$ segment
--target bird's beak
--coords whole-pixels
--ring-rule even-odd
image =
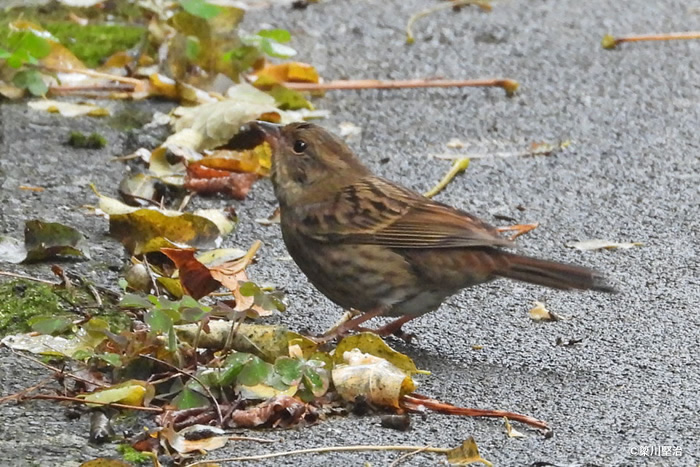
[[[250,122],[253,127],[256,127],[265,134],[266,137],[278,138],[284,125],[259,120],[255,120],[257,121]]]
[[[265,141],[274,148],[278,139],[281,137],[281,131],[283,125],[262,121],[251,121],[241,126],[238,131],[224,147],[228,149],[239,150],[251,149],[261,144]]]
[[[250,129],[258,134],[267,142],[271,145],[273,149],[277,146],[277,143],[281,136],[281,132],[283,125],[272,123],[265,121],[257,120],[249,123]]]

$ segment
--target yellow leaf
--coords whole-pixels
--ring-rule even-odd
[[[130,380],[106,389],[101,389],[90,394],[77,396],[89,402],[117,403],[136,406],[143,406],[148,404],[155,394],[155,388],[148,382],[136,380]]]
[[[361,352],[376,356],[389,362],[394,366],[408,374],[420,373],[413,361],[408,356],[396,351],[390,347],[377,335],[369,332],[362,333],[345,337],[337,346],[334,355],[335,363],[342,363],[344,360],[344,352],[359,348]]]
[[[471,437],[464,441],[462,445],[453,449],[447,453],[447,460],[450,465],[467,465],[480,462],[489,467],[493,467],[492,463],[482,458],[479,453],[478,447],[473,437]]]

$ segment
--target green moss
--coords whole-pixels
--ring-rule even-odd
[[[92,24],[83,26],[68,22],[45,23],[44,27],[50,32],[65,46],[72,52],[87,66],[91,68],[99,66],[104,59],[119,51],[126,51],[139,44],[146,32],[145,28],[137,26]]]
[[[0,47],[8,49],[8,39],[11,32],[9,26],[12,21],[20,19],[36,23],[40,25],[52,34],[87,66],[93,68],[99,66],[106,58],[119,51],[126,51],[136,46],[145,38],[147,31],[145,26],[129,24],[97,24],[101,17],[91,18],[93,23],[83,26],[68,20],[71,9],[58,7],[52,8],[41,8],[19,8],[13,9],[0,20]],[[86,12],[95,12],[99,9],[90,9],[77,11],[78,16],[86,16]],[[125,21],[130,21],[130,16],[119,10],[118,14],[124,14]]]
[[[126,443],[121,445],[117,446],[117,450],[123,457],[126,462],[135,463],[143,463],[151,461],[151,457],[147,454],[138,451]]]
[[[128,315],[124,314],[116,305],[116,301],[113,297],[106,295],[100,295],[104,306],[97,309],[94,297],[87,287],[75,286],[69,289],[26,280],[16,280],[8,282],[0,283],[0,337],[11,334],[24,333],[32,330],[30,323],[33,318],[40,317],[67,318],[74,320],[82,316],[79,311],[89,311],[90,315],[100,317],[109,322],[111,331],[116,332],[129,328],[131,321]]]
[[[79,131],[71,131],[67,144],[73,147],[89,149],[100,149],[104,147],[107,142],[105,138],[98,133],[94,133],[87,135]]]
[[[74,316],[69,313],[67,304],[54,291],[52,286],[35,282],[18,280],[0,284],[0,336],[11,334],[23,333],[31,331],[30,319],[40,316],[53,316],[57,317],[68,316]]]

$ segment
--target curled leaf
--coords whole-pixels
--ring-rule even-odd
[[[416,387],[411,378],[406,373],[384,359],[363,353],[357,349],[344,352],[344,359],[349,363],[336,365],[332,371],[332,380],[338,394],[347,401],[353,402],[359,397],[365,398],[369,402],[380,406],[399,407],[400,398],[405,394],[412,392]]]

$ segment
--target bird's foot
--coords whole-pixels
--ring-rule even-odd
[[[381,307],[369,312],[358,314],[359,312],[355,310],[351,310],[346,312],[338,323],[337,323],[322,335],[315,338],[318,343],[326,343],[337,338],[341,338],[355,330],[362,330],[359,325],[375,317],[383,315],[387,309],[386,307]]]
[[[401,339],[409,343],[415,338],[418,338],[415,334],[407,332],[402,329],[403,324],[417,317],[415,316],[406,315],[391,322],[377,329],[359,328],[357,329],[365,331],[372,332],[382,337],[386,337],[392,335]]]
[[[533,230],[539,226],[539,223],[535,223],[531,224],[518,224],[510,226],[502,227],[498,227],[497,229],[499,233],[505,232],[516,231],[508,238],[512,241],[516,239],[516,238]]]

